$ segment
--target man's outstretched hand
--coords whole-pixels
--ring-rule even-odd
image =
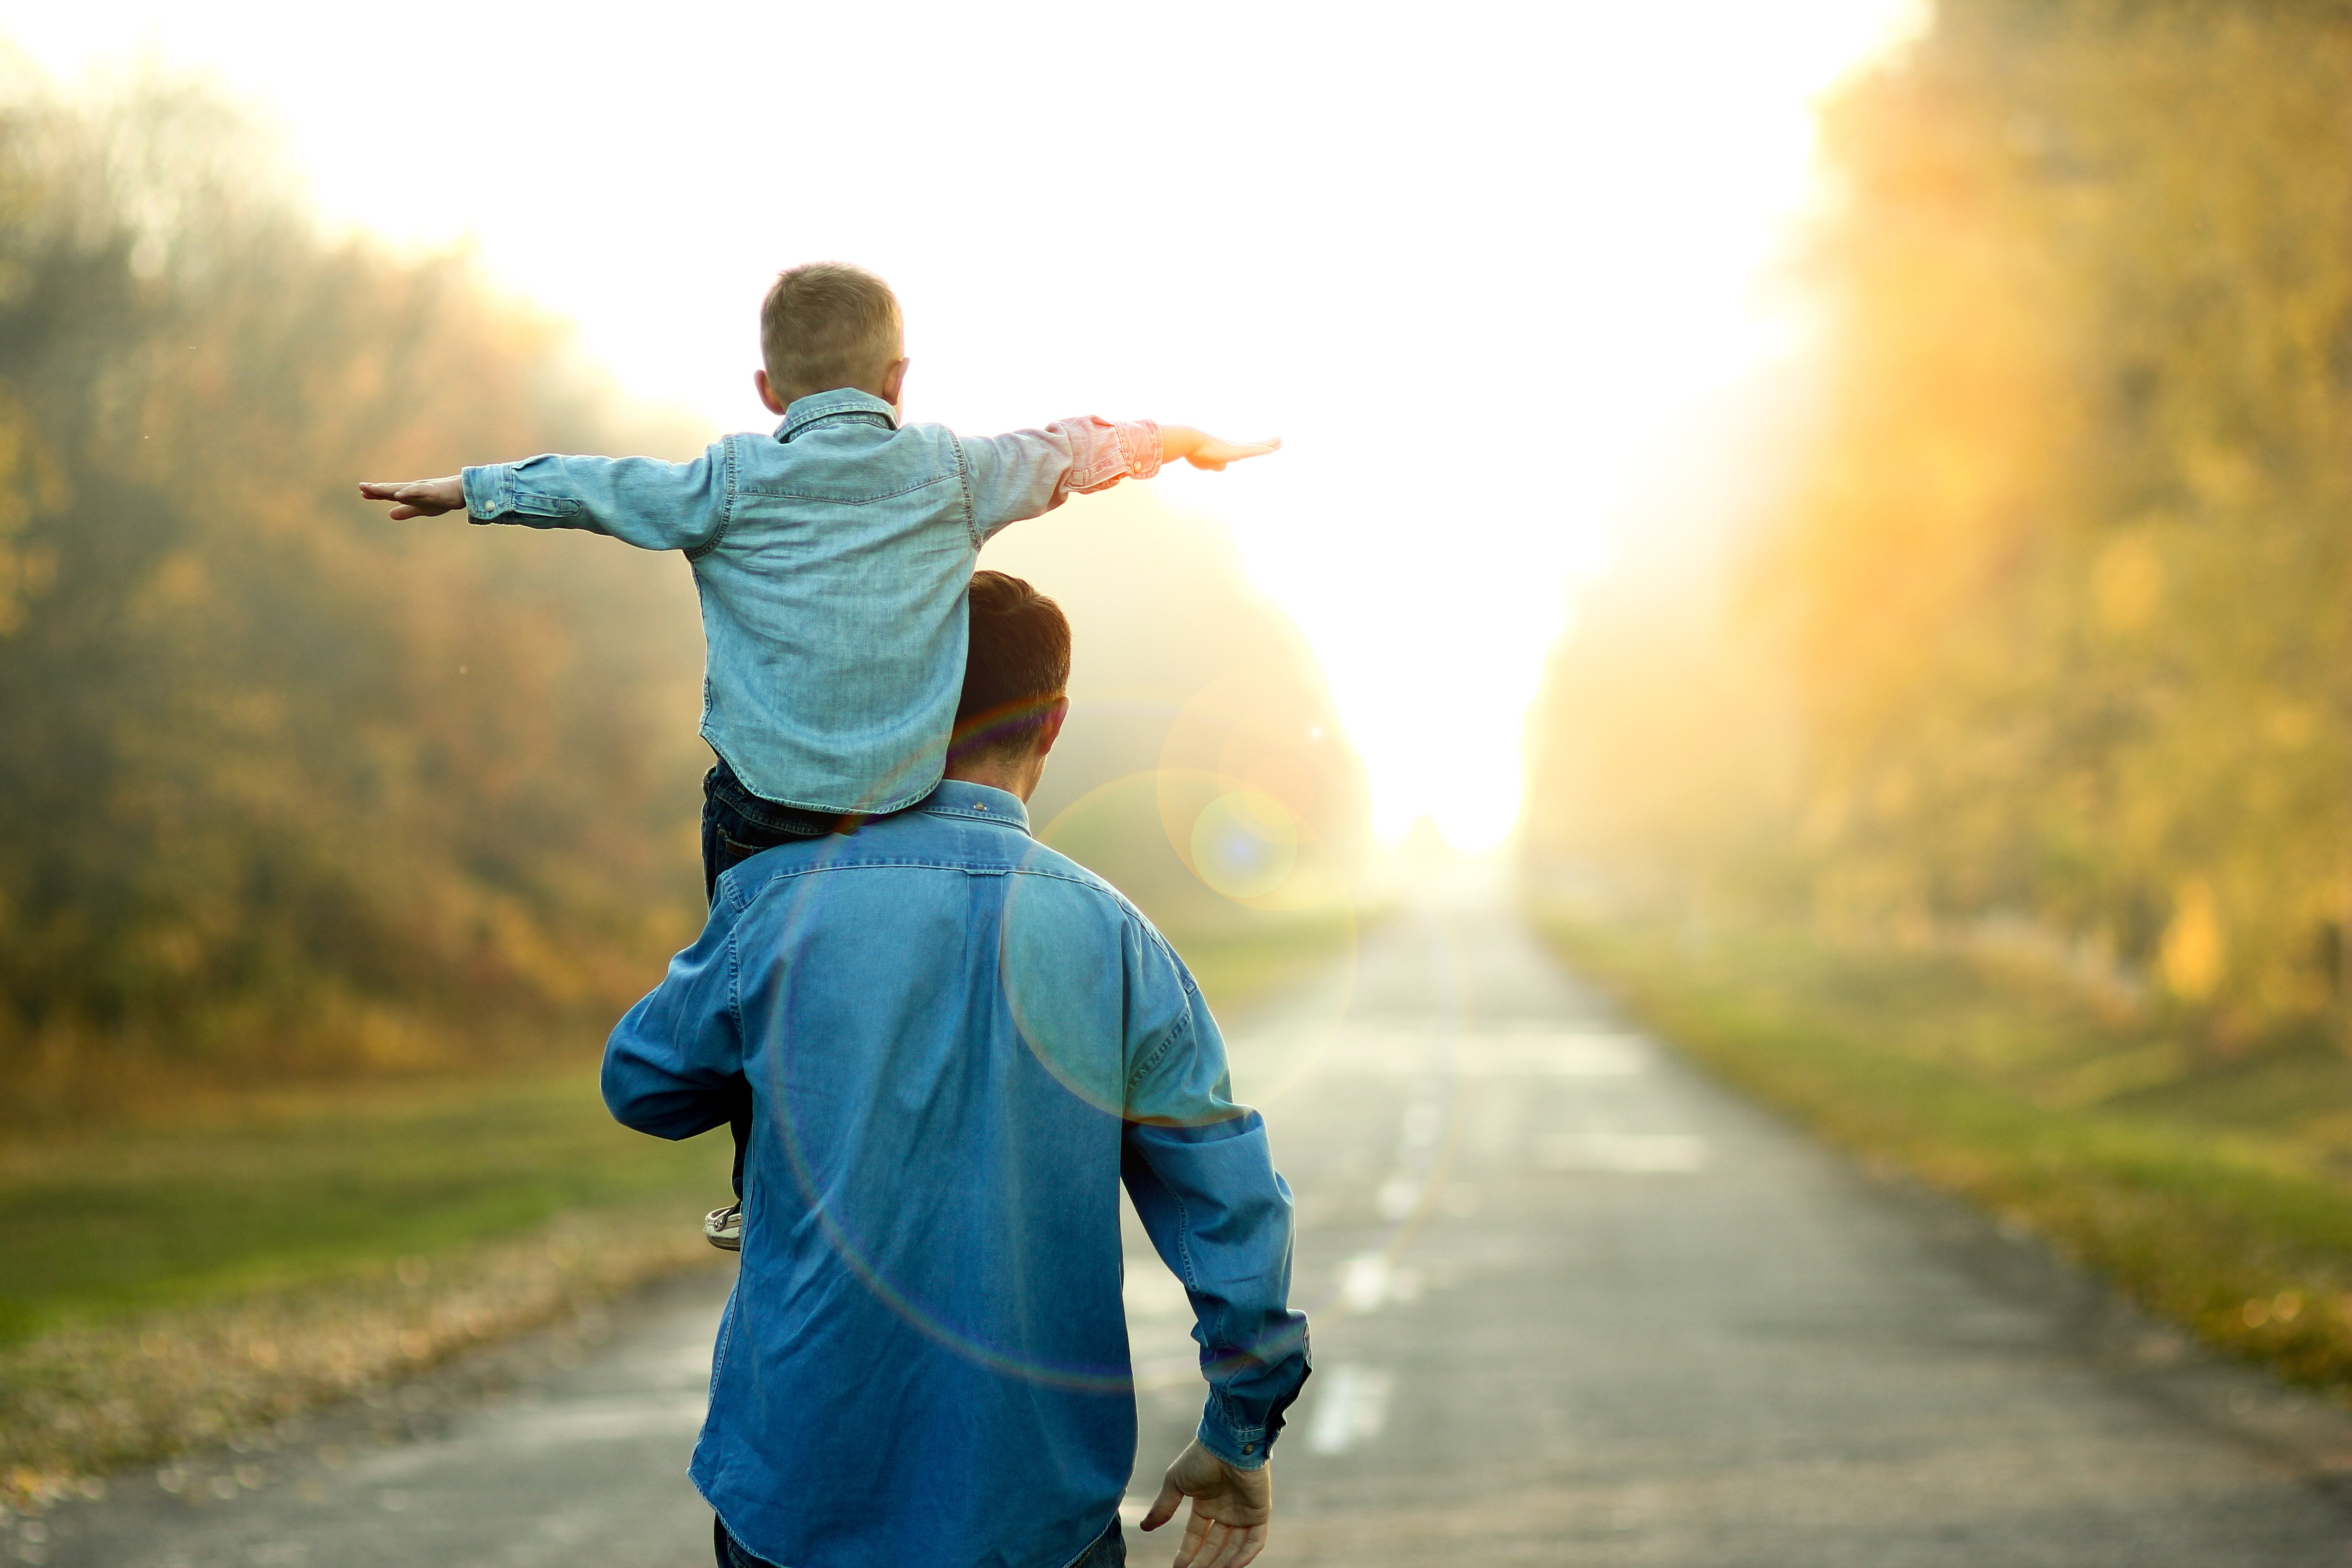
[[[1192,1505],[1174,1562],[1174,1568],[1246,1568],[1265,1547],[1271,1511],[1270,1467],[1241,1471],[1226,1464],[1194,1440],[1167,1469],[1160,1493],[1139,1526],[1148,1532],[1170,1521],[1184,1498],[1192,1498]]]
[[[1282,443],[1278,437],[1247,444],[1223,441],[1193,427],[1179,426],[1162,426],[1161,436],[1163,464],[1182,458],[1196,468],[1211,471],[1221,471],[1231,462],[1278,451]]]
[[[389,520],[399,521],[420,516],[437,516],[467,508],[461,475],[431,479],[396,482],[362,482],[359,488],[364,499],[395,502]]]

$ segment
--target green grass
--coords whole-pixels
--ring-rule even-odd
[[[615,1126],[602,1106],[593,1067],[420,1082],[320,1085],[271,1094],[161,1097],[109,1125],[0,1132],[0,1502],[37,1500],[71,1481],[268,1422],[454,1353],[478,1340],[526,1329],[655,1274],[712,1261],[693,1226],[727,1191],[730,1148],[723,1131],[676,1145]],[[1291,917],[1181,944],[1213,1006],[1239,1011],[1343,954],[1354,929],[1346,919]]]
[[[1618,994],[1647,1025],[1722,1076],[1847,1148],[1900,1167],[2034,1230],[2157,1312],[2302,1382],[2352,1390],[2352,1059],[2322,1040],[2289,1039],[2226,1058],[2169,1035],[2165,1021],[2051,964],[1988,953],[1839,947],[1789,931],[1718,931],[1697,942],[1671,929],[1552,919],[1545,930],[1571,965]]]
[[[485,1071],[441,1080],[301,1086],[268,1095],[155,1091],[106,1125],[0,1129],[0,1505],[34,1506],[90,1476],[219,1439],[418,1370],[481,1341],[560,1320],[650,1277],[713,1261],[693,1226],[727,1191],[730,1146],[722,1131],[677,1145],[617,1127],[604,1110],[590,1060],[564,1069]],[[1179,942],[1213,1007],[1240,1012],[1344,954],[1355,932],[1349,917],[1255,914]]]
[[[58,1323],[303,1285],[529,1231],[562,1213],[677,1202],[683,1225],[726,1195],[729,1145],[723,1131],[677,1145],[617,1127],[604,1110],[592,1068],[422,1084],[326,1086],[260,1100],[222,1098],[172,1122],[151,1107],[142,1121],[56,1133],[0,1132],[0,1344],[21,1341]],[[1240,1009],[1340,951],[1350,931],[1343,920],[1297,920],[1247,937],[1188,941],[1183,947],[1213,1005]]]
[[[223,1103],[182,1126],[118,1125],[37,1137],[10,1134],[0,1157],[0,1339],[22,1339],[58,1322],[284,1288],[530,1230],[563,1211],[677,1199],[683,1222],[720,1197],[728,1181],[724,1134],[677,1145],[620,1129],[604,1110],[593,1072],[575,1069],[555,1074],[420,1086],[344,1086],[282,1096],[268,1103]]]

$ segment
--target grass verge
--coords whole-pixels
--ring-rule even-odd
[[[294,1416],[326,1401],[367,1391],[436,1364],[468,1348],[551,1322],[652,1278],[717,1260],[686,1215],[670,1205],[567,1214],[525,1235],[407,1256],[391,1266],[190,1305],[70,1322],[0,1352],[0,1501],[35,1509],[91,1477]]]
[[[1968,954],[1839,949],[1785,932],[1717,933],[1695,945],[1675,930],[1551,917],[1541,927],[1570,966],[1617,995],[1637,1018],[1722,1077],[1866,1159],[1891,1163],[2035,1232],[2147,1308],[2229,1352],[2265,1363],[2291,1380],[2352,1397],[2352,1189],[2345,1161],[2346,1106],[2352,1106],[2352,1066],[2333,1049],[2284,1049],[2256,1061],[2203,1062],[2057,974]]]
[[[659,1274],[715,1261],[696,1224],[729,1186],[723,1133],[677,1145],[620,1129],[606,1115],[591,1069],[388,1085],[362,1083],[184,1102],[100,1126],[7,1133],[0,1159],[0,1501],[34,1502],[90,1477],[276,1421],[422,1369],[465,1348],[544,1323]],[[1292,920],[1251,934],[1186,941],[1182,949],[1214,1006],[1239,1010],[1345,951],[1353,924],[1337,916]]]
[[[181,1117],[8,1137],[0,1162],[0,1497],[36,1498],[72,1481],[255,1426],[431,1364],[463,1347],[534,1326],[654,1275],[712,1259],[695,1222],[727,1189],[724,1136],[673,1144],[621,1130],[604,1113],[592,1071],[422,1084],[343,1086],[184,1108]]]

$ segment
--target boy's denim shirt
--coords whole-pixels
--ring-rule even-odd
[[[708,642],[702,734],[751,791],[769,801],[820,811],[881,815],[920,801],[940,779],[961,685],[966,648],[965,595],[980,547],[1006,524],[1045,513],[1068,497],[1157,473],[1162,454],[1157,425],[1077,418],[994,437],[966,439],[938,425],[898,426],[891,405],[864,392],[843,388],[794,400],[773,435],[730,434],[691,462],[553,456],[464,469],[465,496],[472,521],[600,531],[645,549],[682,551],[693,567]]]

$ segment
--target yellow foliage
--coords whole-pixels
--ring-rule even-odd
[[[2176,899],[2173,915],[2161,939],[2158,968],[2172,994],[2190,1002],[2204,1002],[2212,996],[2223,978],[2225,955],[2223,937],[2211,889],[2203,880],[2185,883]]]
[[[149,83],[114,102],[70,109],[16,82],[0,119],[0,1110],[21,1110],[34,1079],[57,1090],[86,1060],[154,1053],[230,1070],[423,1065],[572,1009],[616,1006],[638,990],[700,904],[692,869],[696,627],[682,582],[598,541],[498,538],[446,524],[392,526],[357,500],[353,482],[544,450],[641,445],[607,423],[556,325],[497,296],[459,257],[402,262],[321,238],[232,118],[202,94]]]
[[[1740,784],[1799,760],[1785,805],[1748,839],[1778,847],[1778,893],[1802,910],[1875,930],[1922,909],[1944,922],[1999,914],[2103,942],[2185,1005],[2259,1027],[2347,1006],[2345,910],[2352,908],[2352,16],[2334,7],[2059,0],[1944,0],[1928,32],[1831,105],[1824,139],[1842,199],[1827,207],[1811,261],[1828,319],[1821,425],[1748,571],[1749,626],[1725,625],[1682,645],[1709,682],[1790,693],[1790,734],[1751,736],[1747,763],[1723,767],[1716,815],[1756,816]],[[1728,856],[1694,827],[1664,853],[1695,885],[1753,876],[1757,858]],[[1540,750],[1560,753],[1604,704],[1561,685],[1545,712]],[[1539,766],[1534,816],[1548,823],[1587,785]],[[1701,740],[1660,734],[1662,771],[1697,756]]]
[[[2092,584],[2099,623],[2108,631],[2121,633],[2139,630],[2150,624],[2160,604],[2164,586],[2164,570],[2161,557],[2145,538],[2125,535],[2107,544],[2097,559]]]

